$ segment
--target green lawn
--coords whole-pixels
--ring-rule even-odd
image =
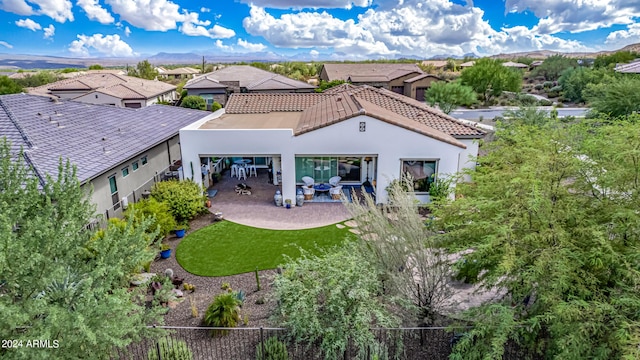
[[[340,229],[333,225],[323,227],[301,230],[272,230],[256,228],[238,224],[228,221],[222,221],[198,230],[185,237],[178,246],[176,252],[177,261],[184,269],[193,274],[203,276],[225,276],[254,271],[257,266],[259,270],[275,268],[285,262],[285,255],[294,258],[300,256],[300,247],[309,253],[318,254],[321,249],[326,249],[342,243],[348,237],[355,236],[346,228]]]

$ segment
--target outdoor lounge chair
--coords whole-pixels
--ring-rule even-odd
[[[339,176],[333,176],[335,177],[331,177],[328,181],[331,186],[334,187],[338,186],[338,185],[342,178]]]
[[[329,193],[333,201],[334,200],[341,200],[342,194],[342,185],[332,187],[329,191]]]
[[[307,187],[313,187],[313,186],[315,183],[314,179],[308,176],[305,176],[301,178],[306,188]]]

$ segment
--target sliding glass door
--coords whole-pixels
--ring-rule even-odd
[[[316,183],[326,183],[331,177],[338,176],[342,177],[342,182],[362,182],[361,163],[362,157],[344,156],[339,157],[335,156],[300,156],[296,158],[296,182],[301,183],[301,177],[308,176],[314,179]]]

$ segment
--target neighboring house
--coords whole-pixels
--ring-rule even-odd
[[[465,68],[471,67],[475,65],[475,61],[469,61],[462,63],[459,67],[464,69]]]
[[[183,88],[187,90],[188,95],[197,95],[203,97],[207,103],[207,109],[211,109],[211,105],[216,101],[224,106],[226,103],[229,95],[233,93],[309,93],[315,91],[315,86],[251,66],[245,65],[229,66],[197,77],[188,81]]]
[[[57,177],[59,160],[68,160],[77,167],[77,175],[84,188],[93,187],[92,202],[96,205],[97,213],[111,217],[121,215],[124,197],[127,203],[139,200],[145,190],[149,190],[154,181],[162,178],[169,167],[181,158],[178,132],[180,128],[199,120],[206,119],[212,113],[177,107],[158,105],[137,109],[131,109],[102,105],[91,105],[74,101],[56,100],[44,97],[24,94],[0,95],[0,137],[7,137],[15,154],[22,147],[24,151],[24,160],[31,165],[41,184],[45,183],[47,175]]]
[[[177,99],[176,86],[156,80],[150,80],[104,72],[96,72],[78,76],[27,90],[30,94],[57,98],[74,100],[86,103],[112,105],[118,107],[140,108],[160,102],[174,103]]]
[[[437,70],[441,70],[445,68],[447,66],[448,62],[447,60],[426,60],[421,62],[422,67],[431,67]]]
[[[189,67],[184,67],[173,69],[166,69],[162,67],[158,67],[157,70],[160,77],[171,79],[190,79],[195,77],[202,72],[201,70]]]
[[[355,85],[367,85],[379,88],[383,88],[412,98],[420,101],[424,101],[424,94],[430,86],[431,82],[440,80],[437,76],[424,73],[416,64],[389,63],[353,64],[338,64],[328,63],[323,65],[320,75],[320,79],[326,81],[342,80]]]
[[[502,63],[503,66],[508,67],[522,69],[528,69],[529,67],[528,65],[521,63],[520,63],[509,61]]]
[[[615,69],[616,72],[623,73],[633,73],[635,74],[640,73],[640,60],[635,60],[635,61],[628,63],[622,63],[616,64]]]
[[[476,167],[474,158],[478,153],[478,139],[484,137],[484,131],[460,121],[420,102],[384,89],[344,84],[322,93],[302,94],[232,94],[226,107],[213,113],[214,118],[199,121],[180,130],[182,156],[183,162],[198,163],[203,158],[214,156],[239,156],[253,158],[253,163],[270,167],[274,174],[281,173],[281,184],[276,176],[274,182],[281,186],[284,199],[295,199],[297,186],[301,184],[303,176],[310,176],[318,183],[326,183],[331,176],[342,176],[342,184],[360,185],[368,181],[375,185],[376,198],[379,203],[387,200],[386,186],[403,173],[410,173],[416,180],[416,196],[421,202],[429,201],[428,191],[434,175],[454,174],[466,168]],[[191,177],[194,170],[186,167],[184,176]],[[201,176],[195,176],[196,181],[200,181]]]

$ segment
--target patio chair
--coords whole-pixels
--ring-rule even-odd
[[[305,185],[305,187],[313,187],[313,186],[315,183],[314,179],[308,176],[305,176],[301,178],[301,179]]]
[[[255,165],[251,164],[245,167],[247,172],[247,174],[249,177],[253,175],[253,176],[257,177],[257,169]]]
[[[246,173],[245,168],[241,167],[238,167],[237,172],[238,179],[242,179],[241,178],[245,180],[247,179],[247,177]]]
[[[340,181],[341,181],[341,177],[339,176],[336,176],[332,177],[328,180],[329,184],[333,187],[337,187]]]
[[[234,164],[230,166],[232,167],[231,168],[230,175],[231,177],[238,176],[238,170],[240,167],[238,165]]]
[[[314,194],[315,194],[315,190],[312,185],[311,187],[303,186],[302,188],[305,201],[306,200],[313,200]]]
[[[334,200],[341,200],[342,194],[342,185],[332,187],[329,191],[329,193],[333,201]]]

